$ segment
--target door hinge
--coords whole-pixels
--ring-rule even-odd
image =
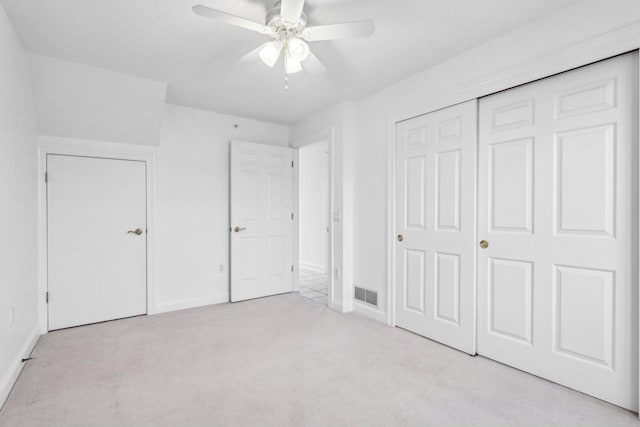
[[[44,177],[45,184],[46,183],[48,183],[48,172],[45,172]]]
[[[46,292],[46,297],[45,297],[47,305],[49,302],[49,292]]]
[[[291,161],[291,166],[293,169],[294,165],[294,161]]]
[[[291,268],[291,272],[295,271],[294,270],[294,266],[292,264]]]
[[[294,213],[291,213],[291,218],[293,221],[294,217]]]

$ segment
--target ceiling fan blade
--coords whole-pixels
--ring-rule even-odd
[[[281,0],[281,18],[285,21],[291,23],[297,23],[301,16],[303,9],[305,0]]]
[[[360,21],[334,24],[318,26],[311,26],[304,29],[302,36],[304,39],[311,42],[314,41],[335,40],[340,39],[366,37],[372,35],[375,31],[376,27],[372,20]]]
[[[192,8],[195,14],[218,21],[267,35],[272,35],[273,31],[270,27],[233,15],[201,5],[197,5]]]
[[[307,58],[302,65],[309,73],[317,75],[326,73],[327,69],[317,57],[311,52],[310,52]]]
[[[235,62],[241,65],[242,65],[254,62],[258,62],[260,59],[259,54],[260,50],[268,43],[264,43],[255,49],[250,52],[246,54]]]

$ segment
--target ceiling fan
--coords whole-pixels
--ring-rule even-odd
[[[257,49],[260,58],[268,67],[274,67],[280,57],[284,52],[285,87],[289,88],[286,75],[301,71],[303,67],[312,74],[320,74],[326,72],[326,68],[309,49],[308,42],[332,40],[370,36],[375,30],[375,25],[373,21],[369,20],[314,26],[307,26],[309,21],[303,11],[305,0],[282,0],[276,2],[273,8],[266,13],[265,25],[201,5],[194,6],[193,11],[198,15],[253,31],[275,39],[264,44]]]

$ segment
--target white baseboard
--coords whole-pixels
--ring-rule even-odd
[[[331,301],[330,308],[341,313],[344,313],[343,309],[343,305],[341,301],[338,301],[334,299],[335,300]]]
[[[372,306],[367,305],[354,300],[353,303],[353,307],[354,311],[365,316],[382,323],[387,324],[387,317],[386,313]]]
[[[35,328],[33,332],[28,336],[19,352],[17,354],[14,360],[0,379],[0,408],[2,408],[20,373],[24,366],[22,359],[27,358],[35,346],[40,336],[38,328]]]
[[[171,302],[156,304],[155,310],[151,314],[156,314],[180,310],[192,308],[229,302],[229,297],[227,293],[222,294],[211,297],[188,299]]]
[[[299,268],[301,269],[305,269],[309,270],[323,274],[326,274],[326,270],[325,266],[318,264],[313,263],[300,260],[299,263]]]

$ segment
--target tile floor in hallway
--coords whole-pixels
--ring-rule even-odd
[[[327,274],[303,268],[300,268],[298,286],[298,291],[301,296],[322,304],[327,305],[328,299],[328,284],[329,280]]]

